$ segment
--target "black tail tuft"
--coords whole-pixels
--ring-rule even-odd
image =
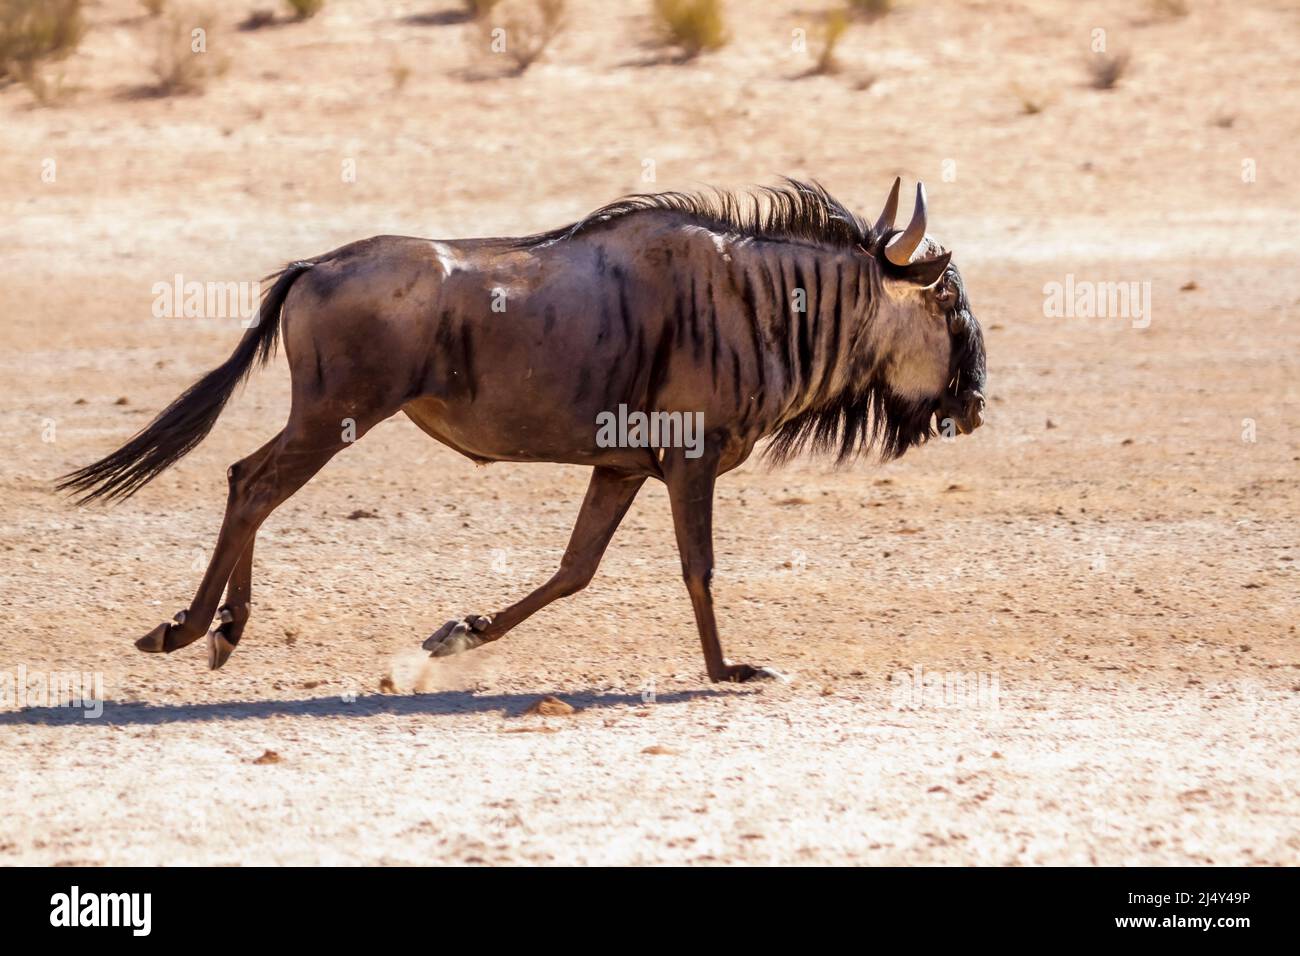
[[[317,262],[308,260],[292,262],[274,277],[276,281],[263,296],[256,325],[249,328],[230,358],[192,385],[129,442],[106,457],[62,477],[57,485],[58,490],[82,493],[78,505],[102,498],[110,500],[127,498],[197,446],[210,431],[236,387],[247,377],[254,364],[263,365],[272,355],[279,337],[281,308],[294,281]]]

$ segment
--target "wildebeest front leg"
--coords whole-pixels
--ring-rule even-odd
[[[597,467],[594,471],[580,511],[559,568],[548,581],[521,600],[494,615],[467,615],[461,620],[449,621],[422,644],[435,657],[454,655],[498,639],[514,627],[556,599],[570,595],[582,589],[590,582],[615,531],[645,480],[642,476],[629,475],[609,468]]]
[[[712,511],[717,461],[707,454],[695,459],[686,458],[682,451],[673,451],[664,460],[665,475],[685,582],[691,599],[709,678],[714,682],[740,682],[758,678],[776,678],[780,676],[774,670],[727,662],[723,655],[714,614],[711,587],[714,561],[712,539]]]

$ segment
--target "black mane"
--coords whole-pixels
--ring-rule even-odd
[[[761,188],[740,195],[720,190],[692,193],[674,191],[626,196],[596,210],[571,225],[521,238],[517,242],[524,246],[534,246],[570,238],[611,222],[642,212],[661,211],[678,213],[707,228],[747,238],[812,242],[839,248],[871,245],[873,238],[871,226],[833,197],[817,182],[807,182],[786,178],[782,186]]]

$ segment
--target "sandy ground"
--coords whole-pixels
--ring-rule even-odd
[[[0,863],[1300,863],[1300,654],[1296,653],[1300,386],[1296,386],[1300,12],[1283,2],[1192,2],[1188,17],[1151,16],[1128,2],[913,3],[845,37],[839,75],[796,79],[809,62],[789,44],[824,5],[729,1],[733,43],[687,67],[656,61],[642,4],[571,3],[571,27],[523,78],[495,78],[470,26],[429,16],[453,4],[332,0],[312,22],[236,32],[250,4],[230,3],[210,30],[209,53],[228,62],[202,96],[146,98],[155,24],[117,0],[89,5],[90,34],[63,70],[76,95],[56,108],[34,108],[22,88],[0,91],[0,425],[7,447],[0,459],[0,674],[102,674],[104,714],[13,705],[0,713]],[[396,418],[350,449],[272,517],[259,535],[253,621],[230,664],[210,674],[201,644],[171,657],[138,655],[130,642],[189,602],[224,508],[224,469],[277,431],[288,407],[283,358],[254,379],[198,451],[122,507],[74,510],[50,490],[53,477],[114,448],[235,344],[237,321],[152,318],[153,284],[174,277],[240,282],[357,237],[388,232],[454,237],[550,228],[628,190],[769,182],[778,174],[813,176],[872,217],[894,175],[927,180],[934,233],[954,249],[987,334],[992,405],[986,428],[883,467],[804,461],[775,472],[753,461],[720,483],[715,598],[729,656],[786,670],[791,683],[719,688],[706,683],[661,487],[643,490],[590,589],[543,611],[500,643],[448,662],[427,662],[418,642],[450,616],[501,608],[551,573],[586,485],[581,468],[470,464]],[[1046,317],[1044,285],[1076,280],[1150,282],[1150,320]],[[1116,90],[1090,90],[1084,63],[1095,27],[1133,60]],[[908,694],[916,674],[968,679],[968,694]],[[523,713],[545,694],[580,708],[570,717]]]

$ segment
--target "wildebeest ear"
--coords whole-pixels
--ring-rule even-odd
[[[952,252],[946,252],[938,256],[910,263],[905,266],[894,268],[890,271],[892,275],[925,288],[932,286],[942,278],[949,264]]]

